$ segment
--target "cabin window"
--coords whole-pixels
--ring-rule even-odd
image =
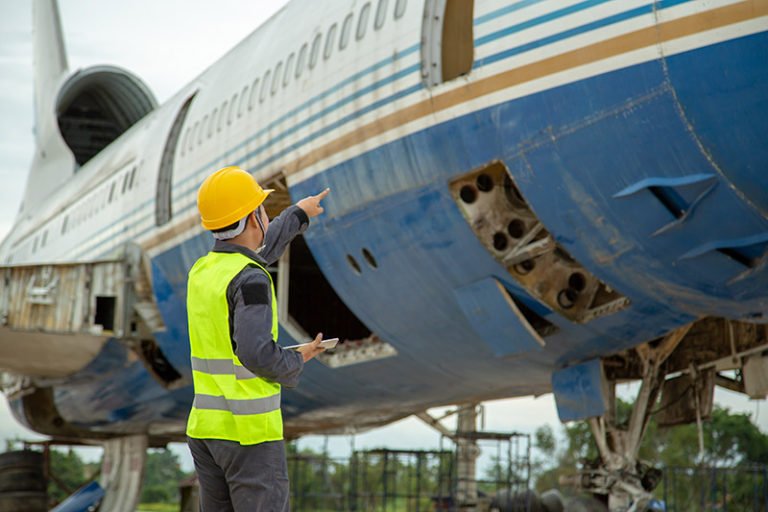
[[[229,112],[227,118],[227,123],[229,126],[232,122],[234,118],[236,109],[238,94],[236,93],[231,97]]]
[[[348,44],[350,39],[353,22],[353,14],[349,14],[345,19],[342,26],[340,37],[339,46],[339,50],[342,50],[346,48]]]
[[[396,20],[400,18],[404,15],[406,8],[407,4],[407,0],[397,0],[396,3],[395,8],[394,17]]]
[[[237,117],[240,118],[244,112],[248,93],[249,87],[248,85],[247,85],[243,87],[243,88],[240,95],[240,101],[238,109]]]
[[[115,182],[112,182],[109,193],[108,198],[108,203],[111,203],[113,199],[115,190]],[[189,134],[189,130],[187,130],[187,135]]]
[[[332,54],[333,48],[335,43],[335,39],[337,30],[337,25],[335,22],[330,28],[327,35],[325,47],[324,52],[324,59],[327,60]]]
[[[322,36],[321,34],[317,34],[314,39],[313,42],[309,60],[309,68],[313,69],[317,63],[319,55]]]
[[[67,229],[68,220],[68,216],[69,215],[65,216],[62,223],[61,234],[63,235],[66,233]]]
[[[262,80],[262,84],[259,98],[260,102],[264,101],[267,95],[269,89],[269,85],[271,74],[271,70],[267,70]]]
[[[41,243],[41,247],[45,247],[45,246],[47,242],[47,230],[43,232]]]
[[[208,131],[209,133],[209,137],[211,137],[216,127],[216,121],[218,117],[219,110],[218,107],[215,107],[211,116],[211,118]]]
[[[203,118],[202,122],[201,123],[201,139],[202,137],[202,132],[207,132],[206,134],[209,139],[211,135],[211,123],[209,123],[209,116],[206,114]]]
[[[33,241],[32,253],[34,253],[37,251],[38,245],[38,237],[35,237]]]
[[[366,3],[361,10],[357,28],[356,33],[356,39],[361,40],[365,36],[367,29],[367,25],[370,14],[371,7],[370,3]]]
[[[273,95],[277,92],[280,83],[283,66],[283,62],[281,61],[276,65],[273,77],[271,89],[271,94]]]
[[[128,189],[130,190],[133,188],[134,184],[135,176],[137,168],[133,167],[129,175],[128,184]]]
[[[474,0],[426,0],[422,39],[422,72],[427,85],[432,86],[454,79],[467,74],[471,71],[474,55],[473,17],[474,7]]]
[[[248,106],[248,110],[251,111],[254,107],[256,103],[258,92],[259,78],[256,78],[253,82],[251,86],[251,91]]]
[[[123,181],[122,185],[121,194],[125,194],[127,190],[128,186],[129,173],[125,173],[123,176]]]
[[[223,127],[226,113],[228,105],[228,101],[225,100],[222,104],[220,111],[217,128],[217,131],[221,131]]]
[[[374,27],[377,31],[383,27],[386,18],[386,14],[388,5],[388,0],[379,0],[377,7],[375,20],[374,21]]]
[[[292,69],[294,62],[295,58],[295,54],[291,53],[286,61],[286,65],[284,74],[283,79],[283,85],[284,87],[288,85],[290,80]]]
[[[308,44],[304,43],[301,48],[299,52],[297,63],[296,67],[295,76],[298,79],[301,75],[303,71],[306,61],[308,49]]]

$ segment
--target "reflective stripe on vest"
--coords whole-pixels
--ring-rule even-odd
[[[274,287],[271,276],[260,264],[240,253],[222,253],[212,252],[198,260],[189,273],[187,300],[192,372],[195,395],[187,426],[187,435],[193,438],[231,440],[247,445],[283,439],[283,431],[280,407],[280,384],[256,376],[244,367],[233,351],[229,322],[229,307],[226,294],[230,282],[247,266],[259,267],[268,277],[271,285],[272,301],[272,337],[276,342],[278,333],[277,310]]]

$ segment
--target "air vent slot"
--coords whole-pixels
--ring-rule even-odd
[[[716,176],[711,174],[697,174],[683,177],[654,177],[646,178],[635,183],[614,194],[614,198],[622,198],[641,193],[646,190],[652,194],[665,209],[674,217],[672,221],[658,228],[651,236],[657,236],[685,222],[715,187],[717,183]]]

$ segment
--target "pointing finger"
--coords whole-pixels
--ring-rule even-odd
[[[318,200],[322,200],[323,199],[327,196],[330,191],[330,188],[327,188],[315,196]]]

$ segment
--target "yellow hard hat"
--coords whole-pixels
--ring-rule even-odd
[[[273,190],[262,188],[252,175],[237,166],[229,166],[218,170],[206,178],[198,190],[197,202],[202,221],[202,226],[208,230],[217,230],[234,224],[258,208]]]

